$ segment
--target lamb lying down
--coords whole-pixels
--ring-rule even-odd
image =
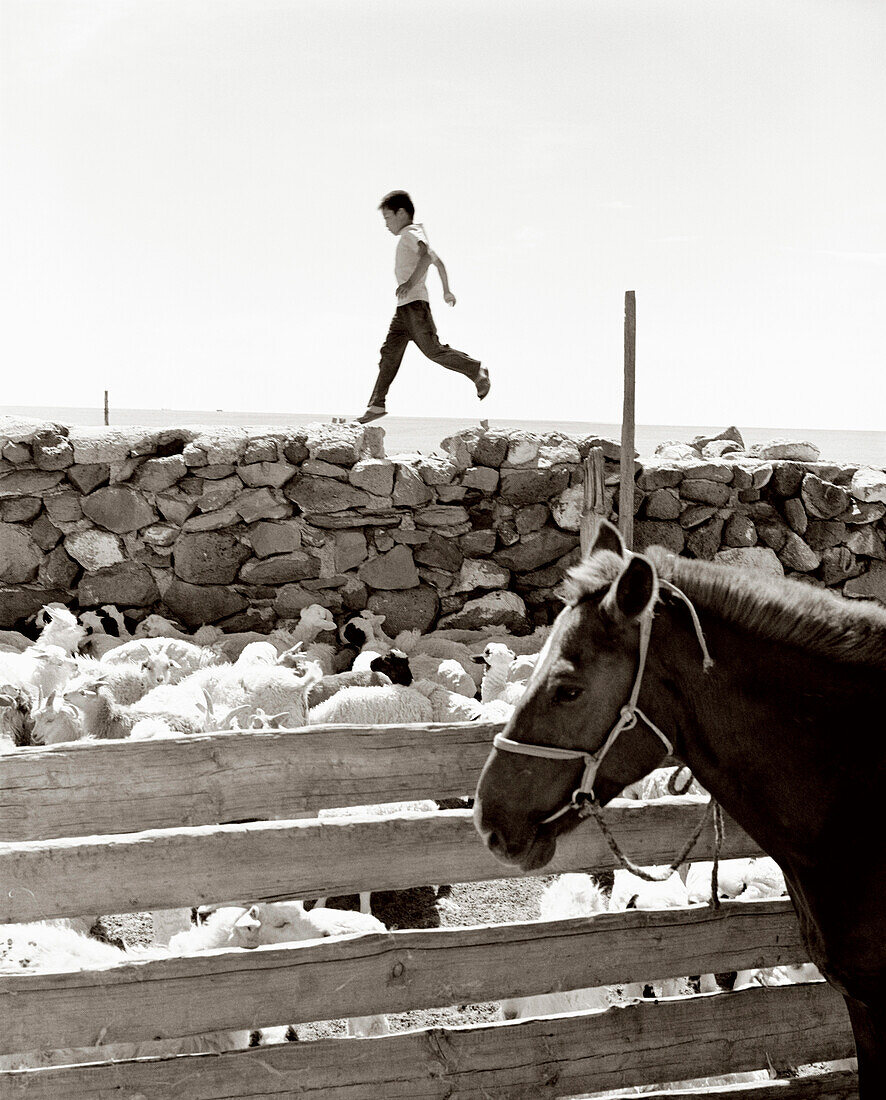
[[[301,900],[269,903],[256,903],[250,906],[230,906],[217,909],[211,913],[204,924],[174,936],[170,941],[170,951],[176,955],[233,946],[251,949],[266,945],[296,942],[318,938],[358,933],[367,934],[387,931],[384,923],[369,914],[317,907],[307,912]],[[348,1034],[357,1037],[370,1037],[389,1033],[385,1015],[348,1018]]]
[[[0,974],[52,973],[109,968],[129,960],[167,957],[163,948],[141,949],[130,953],[90,937],[74,929],[55,922],[36,922],[28,924],[0,925]],[[108,1043],[85,1047],[17,1052],[0,1056],[0,1071],[143,1057],[199,1053],[216,1053],[250,1046],[250,1033],[246,1031],[220,1031],[204,1034],[131,1043]]]

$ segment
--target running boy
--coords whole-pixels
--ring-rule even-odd
[[[434,265],[438,270],[446,303],[453,307],[457,301],[450,290],[446,271],[442,261],[429,247],[422,225],[413,221],[414,205],[406,191],[393,191],[384,197],[379,206],[387,229],[399,238],[395,258],[395,275],[397,279],[397,307],[381,352],[378,376],[365,413],[357,419],[362,424],[386,416],[385,400],[388,390],[398,371],[407,345],[411,339],[425,356],[446,368],[465,375],[474,382],[478,397],[482,400],[490,391],[490,381],[487,369],[465,354],[440,343],[430,308],[425,279],[429,266]]]

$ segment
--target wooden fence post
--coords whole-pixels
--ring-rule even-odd
[[[600,517],[606,515],[607,510],[604,497],[604,457],[603,448],[593,446],[583,464],[583,491],[582,512],[580,524],[580,544],[582,557],[586,556],[595,537]]]
[[[104,394],[104,424],[106,427],[109,423],[109,391],[105,389]]]
[[[627,548],[631,549],[633,545],[634,458],[635,442],[635,362],[636,316],[635,291],[626,291],[625,296],[624,335],[624,391],[621,448],[619,504],[619,528]]]

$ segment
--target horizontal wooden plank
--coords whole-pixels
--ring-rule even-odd
[[[287,731],[271,730],[214,733],[153,741],[76,742],[22,750],[4,756],[0,777],[0,839],[11,842],[262,819],[294,818],[330,806],[364,805],[424,798],[445,798],[472,794],[500,723],[445,724],[365,727],[334,725]]]
[[[644,1100],[858,1100],[858,1077],[854,1070],[838,1070],[793,1078],[782,1078],[766,1081],[694,1088],[674,1087],[643,1092]]]
[[[0,1090],[5,1099],[28,1095],[28,1100],[102,1100],[137,1095],[146,1100],[185,1096],[192,1100],[290,1097],[359,1100],[534,1100],[661,1081],[686,1079],[766,1067],[766,1061],[804,1063],[852,1056],[853,1045],[844,1002],[825,982],[637,1003],[593,1016],[579,1014],[466,1028],[437,1028],[366,1040],[326,1040],[288,1044],[228,1054],[112,1063],[0,1074]]]
[[[75,973],[0,976],[0,1053],[42,1048],[88,1046],[100,1032],[107,1042],[131,1042],[211,1030],[269,1026],[322,1019],[390,1013],[627,982],[784,964],[808,959],[791,902],[783,900],[649,912],[631,911],[570,920],[428,930],[409,930],[245,951],[233,949]]]
[[[241,899],[311,898],[360,891],[402,889],[414,886],[522,877],[519,869],[496,860],[478,838],[469,811],[452,810],[427,814],[407,813],[386,817],[363,817],[145,831],[136,834],[0,844],[0,922],[18,922],[60,916],[128,912]],[[706,809],[704,799],[686,796],[645,803],[624,801],[606,811],[614,833],[635,862],[646,865],[666,863],[678,852]],[[615,861],[595,822],[587,821],[561,840],[555,860],[539,873],[612,868]],[[727,824],[722,858],[757,855],[760,849],[736,824]],[[714,834],[708,823],[693,854],[698,860],[711,856]]]

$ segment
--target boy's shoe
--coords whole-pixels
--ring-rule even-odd
[[[356,419],[358,423],[368,423],[378,419],[386,415],[387,411],[385,407],[381,406],[370,405],[362,416]]]
[[[475,384],[478,397],[481,400],[485,398],[490,391],[491,385],[488,371],[485,367],[481,367],[478,377]]]

